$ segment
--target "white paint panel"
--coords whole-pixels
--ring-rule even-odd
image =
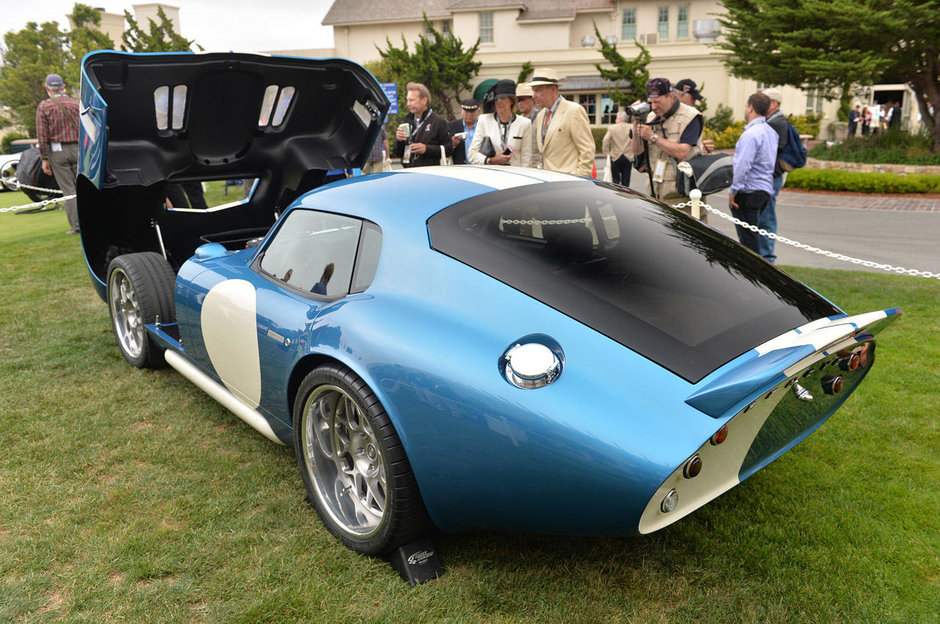
[[[541,183],[541,179],[526,175],[518,175],[509,168],[490,166],[457,165],[453,166],[416,167],[403,170],[410,174],[432,175],[466,181],[490,187],[496,190],[500,190]],[[535,170],[523,169],[526,173]]]
[[[768,341],[756,347],[758,354],[762,355],[778,349],[796,346],[809,345],[818,350],[843,337],[855,332],[859,327],[863,327],[887,316],[884,311],[876,311],[835,320],[819,319]]]
[[[261,388],[260,360],[256,326],[256,292],[254,286],[244,280],[226,280],[213,287],[205,297],[201,314],[201,325],[204,342],[211,362],[226,388],[249,407],[256,408],[260,404]]]

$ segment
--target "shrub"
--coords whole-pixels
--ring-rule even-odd
[[[5,134],[0,141],[0,153],[9,154],[13,152],[12,141],[26,138],[30,138],[28,134],[16,132],[10,132]]]
[[[793,115],[788,115],[788,120],[796,129],[801,134],[811,135],[813,137],[818,137],[820,132],[820,123],[823,116],[820,112],[819,114]]]
[[[592,127],[591,130],[594,139],[595,145],[595,152],[599,154],[602,150],[602,142],[605,135],[609,127]],[[533,130],[534,132],[534,125]]]
[[[824,144],[817,145],[810,152],[811,157],[823,160],[880,164],[940,165],[940,153],[936,154],[931,153],[932,137],[925,133],[913,134],[897,131],[871,135],[851,137],[841,143],[828,147]]]
[[[856,172],[802,168],[789,173],[786,180],[786,187],[810,190],[835,191],[845,191],[880,194],[933,193],[940,193],[940,175],[917,174],[901,175],[882,173]]]
[[[705,122],[705,127],[717,133],[722,131],[728,127],[734,124],[733,115],[733,109],[723,104],[719,104],[716,109],[715,115],[707,120]]]
[[[746,125],[744,121],[738,121],[726,127],[720,131],[716,131],[710,128],[706,127],[704,131],[704,138],[714,141],[716,149],[727,149],[734,148]]]

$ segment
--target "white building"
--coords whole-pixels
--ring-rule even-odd
[[[386,38],[399,47],[403,36],[411,46],[424,31],[423,13],[439,31],[453,33],[468,46],[480,38],[477,60],[483,62],[476,84],[497,78],[516,78],[524,62],[529,61],[534,67],[553,66],[564,78],[563,95],[584,105],[595,125],[612,123],[612,103],[607,96],[607,86],[599,77],[594,63],[606,64],[595,36],[594,22],[605,39],[616,42],[619,52],[626,58],[635,58],[640,51],[637,40],[645,44],[652,58],[648,66],[650,76],[664,76],[675,82],[683,78],[693,78],[707,99],[708,115],[713,115],[719,103],[730,106],[741,119],[747,97],[764,85],[730,76],[721,61],[724,53],[711,45],[720,34],[716,14],[722,10],[719,2],[706,0],[335,0],[322,24],[333,27],[335,54],[362,63],[380,58],[376,46],[387,47]],[[823,112],[826,116],[822,128],[835,119],[838,104],[791,87],[781,87],[785,113]]]

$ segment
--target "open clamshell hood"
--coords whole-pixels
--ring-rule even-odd
[[[87,175],[99,188],[126,185],[150,185],[161,180],[178,181],[201,179],[259,178],[272,171],[281,171],[286,186],[295,186],[308,170],[326,171],[361,166],[365,161],[390,103],[369,71],[348,60],[295,58],[235,53],[180,53],[138,54],[95,51],[83,60],[84,78],[96,97],[83,99],[107,133],[100,175]],[[83,120],[86,132],[92,123]]]
[[[119,254],[148,251],[162,254],[175,270],[204,242],[226,238],[226,233],[241,232],[246,238],[264,235],[294,199],[365,163],[390,105],[380,85],[366,69],[345,59],[314,59],[233,53],[170,53],[138,54],[101,51],[88,54],[83,61],[79,174],[77,182],[78,213],[84,251],[96,287],[103,298],[108,263]],[[168,207],[166,201],[171,184],[220,179],[255,180],[250,198],[210,210],[180,210]]]

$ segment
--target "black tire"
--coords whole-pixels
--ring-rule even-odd
[[[365,382],[341,364],[320,366],[308,374],[297,392],[293,413],[295,449],[308,500],[330,532],[352,550],[371,556],[381,556],[426,534],[430,525],[413,473],[399,438],[383,407]]]
[[[162,351],[149,337],[144,325],[156,322],[158,316],[161,323],[175,323],[175,306],[173,296],[175,276],[169,264],[160,254],[150,252],[120,255],[111,261],[108,268],[107,297],[112,326],[121,353],[128,362],[138,368],[158,368],[166,365]]]

